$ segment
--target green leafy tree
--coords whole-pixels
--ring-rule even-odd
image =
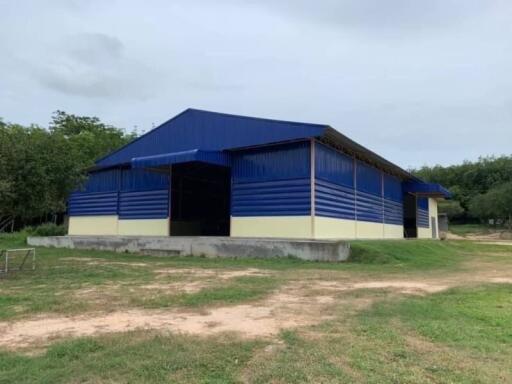
[[[439,213],[443,213],[447,215],[449,219],[452,219],[461,215],[464,213],[464,210],[460,204],[460,202],[456,200],[443,200],[438,203],[438,211]]]
[[[491,219],[507,221],[509,230],[512,230],[512,182],[508,182],[491,189],[487,193],[478,195],[473,198],[470,204],[470,210],[472,214],[483,220]]]
[[[28,127],[17,124],[6,123],[0,120],[0,225],[4,217],[14,217],[20,226],[33,220],[46,221],[50,217],[65,210],[67,198],[70,192],[79,186],[85,178],[87,168],[93,165],[95,160],[124,145],[134,138],[135,134],[127,134],[121,129],[104,124],[97,118],[72,115],[59,111],[54,114],[49,130],[33,125]]]
[[[478,195],[487,193],[488,191],[505,183],[512,182],[512,156],[506,156],[496,157],[492,156],[490,157],[483,157],[474,162],[466,161],[462,164],[445,167],[438,165],[431,167],[425,166],[412,172],[417,176],[427,181],[441,184],[448,188],[452,193],[455,201],[459,202],[464,211],[462,215],[456,217],[467,216],[481,217],[473,214],[475,210],[470,208],[470,204],[473,204],[473,199]]]

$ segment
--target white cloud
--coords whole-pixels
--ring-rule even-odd
[[[512,80],[509,73],[512,62],[512,25],[509,21],[512,4],[504,0],[434,0],[426,2],[403,0],[326,0],[320,1],[292,0],[146,1],[4,1],[0,0],[0,21],[3,31],[0,35],[0,116],[11,121],[46,124],[55,109],[99,117],[118,126],[147,129],[188,107],[330,124],[357,140],[403,166],[455,162],[491,153],[510,153],[511,131]]]

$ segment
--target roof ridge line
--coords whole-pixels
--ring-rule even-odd
[[[214,111],[206,110],[195,108],[189,108],[185,111],[194,111],[198,112],[205,113],[220,115],[230,117],[263,121],[268,121],[277,123],[297,125],[306,125],[322,127],[329,127],[329,124],[316,123],[312,123],[286,120],[269,118],[250,116],[234,114],[227,113]]]

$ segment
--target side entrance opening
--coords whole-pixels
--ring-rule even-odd
[[[230,236],[230,211],[231,177],[229,168],[220,166],[196,162],[173,164],[171,175],[171,203],[170,232],[171,236]]]
[[[408,193],[404,195],[403,207],[404,211],[404,238],[417,238],[417,205],[416,196]]]

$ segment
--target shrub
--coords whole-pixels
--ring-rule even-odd
[[[61,225],[57,225],[52,223],[46,223],[38,226],[34,228],[30,227],[26,228],[26,230],[30,235],[37,236],[62,236],[67,234],[67,230],[65,226]]]

